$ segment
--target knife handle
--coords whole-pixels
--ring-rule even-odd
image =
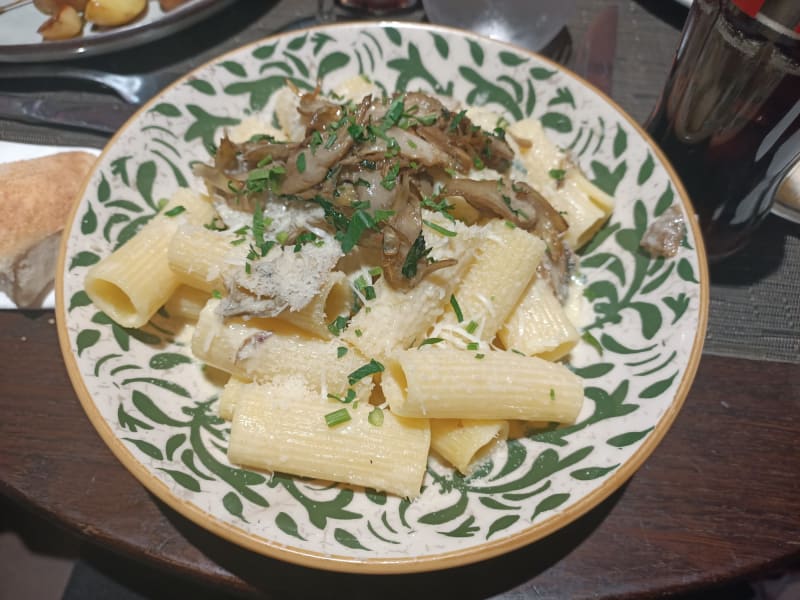
[[[110,104],[96,105],[89,105],[83,102],[18,95],[1,95],[0,100],[0,117],[29,123],[71,127],[113,135],[138,107],[115,102]]]

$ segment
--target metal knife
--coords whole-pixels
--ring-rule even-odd
[[[608,7],[598,14],[590,24],[583,39],[576,52],[573,70],[607,95],[611,96],[613,67],[616,51],[618,16],[618,9],[616,5]]]
[[[81,102],[22,94],[0,94],[0,118],[23,122],[75,128],[98,132],[110,135],[116,132],[119,128],[139,107],[120,102],[98,105],[91,105]]]

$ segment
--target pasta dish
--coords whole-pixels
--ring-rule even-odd
[[[141,327],[160,309],[194,322],[191,351],[199,361],[230,374],[218,401],[220,415],[231,422],[228,457],[232,464],[362,486],[410,498],[419,496],[430,452],[466,473],[497,443],[533,427],[575,423],[583,403],[583,381],[562,362],[580,338],[574,312],[576,252],[609,218],[614,200],[591,183],[567,155],[548,140],[538,120],[511,122],[482,108],[463,108],[421,92],[387,95],[363,78],[355,78],[329,94],[286,87],[278,93],[273,120],[248,119],[221,138],[209,163],[194,166],[204,192],[180,188],[137,235],[88,270],[85,289],[95,304],[123,327]]]

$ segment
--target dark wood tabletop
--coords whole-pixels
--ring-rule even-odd
[[[621,489],[577,521],[541,541],[490,561],[440,572],[390,576],[355,575],[319,571],[256,555],[206,532],[152,496],[111,454],[87,419],[72,388],[62,360],[52,311],[1,311],[0,324],[0,494],[47,517],[95,545],[159,569],[234,591],[274,598],[427,596],[481,598],[485,597],[563,599],[660,597],[765,573],[800,561],[800,365],[704,355],[682,411],[656,451]],[[643,121],[656,99],[678,37],[685,9],[668,0],[639,1],[581,0],[568,32],[576,40],[602,7],[615,3],[621,8],[613,96],[632,116]],[[302,9],[282,1],[271,6],[273,27]]]

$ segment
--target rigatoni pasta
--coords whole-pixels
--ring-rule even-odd
[[[351,103],[338,105],[315,92],[301,96],[289,87],[276,95],[279,132],[252,120],[221,139],[211,165],[197,165],[211,201],[182,192],[185,215],[175,219],[162,215],[89,273],[86,284],[92,298],[123,325],[142,324],[165,302],[168,312],[195,322],[190,348],[196,358],[230,376],[217,401],[220,416],[232,422],[227,457],[234,464],[369,487],[410,498],[419,495],[430,452],[465,474],[522,422],[572,424],[579,418],[583,400],[583,380],[559,362],[579,339],[563,305],[575,263],[572,252],[606,220],[613,203],[555,149],[534,122],[504,129],[482,129],[463,111],[416,91],[387,98],[355,97],[373,89],[362,80],[341,88]],[[483,125],[494,119],[486,111],[472,114]]]
[[[401,350],[392,355],[383,374],[381,387],[393,412],[406,417],[431,418],[510,419],[548,421],[571,424],[577,419],[583,400],[582,380],[563,365],[534,357],[522,356],[514,353],[497,351],[480,354],[471,351],[445,348],[432,348],[423,350]]]
[[[137,235],[110,255],[91,267],[85,281],[85,289],[92,301],[110,317],[124,327],[142,327],[178,288],[180,282],[175,272],[170,269],[167,259],[169,243],[175,232],[182,223],[207,223],[214,215],[214,209],[207,199],[186,189],[178,191],[154,218],[139,231]]]
[[[236,400],[228,456],[235,463],[276,471],[286,471],[300,475],[365,486],[412,498],[419,494],[430,444],[429,423],[424,419],[405,419],[365,403],[349,410],[347,419],[334,428],[327,426],[326,416],[343,409],[336,400],[320,400],[317,393],[308,387],[302,379],[276,378],[265,384],[251,384],[244,386]],[[375,409],[382,412],[380,428],[370,423],[370,415]]]

